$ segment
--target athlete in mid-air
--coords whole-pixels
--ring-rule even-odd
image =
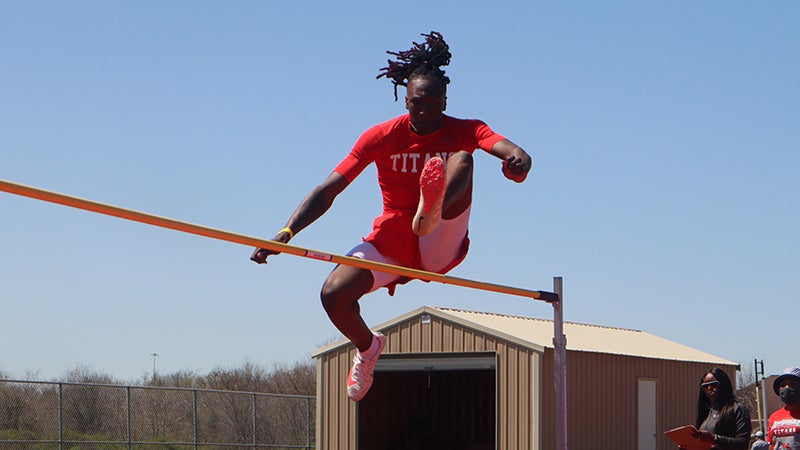
[[[504,177],[517,182],[524,182],[531,167],[530,155],[480,120],[460,119],[445,115],[448,78],[441,68],[448,65],[451,57],[448,46],[440,33],[430,32],[423,43],[415,43],[408,51],[386,52],[397,58],[380,71],[378,78],[385,77],[393,81],[396,99],[398,86],[406,86],[405,107],[408,113],[371,127],[361,135],[350,152],[324,181],[306,196],[273,240],[284,243],[322,216],[331,206],[335,198],[371,163],[376,163],[378,182],[383,196],[383,214],[374,220],[372,232],[349,252],[349,256],[438,273],[445,273],[460,263],[466,255],[469,242],[467,233],[472,200],[473,152],[479,148],[501,159]],[[331,321],[358,349],[347,382],[347,395],[354,401],[362,400],[372,385],[374,367],[386,343],[386,337],[369,329],[360,314],[359,300],[363,295],[386,286],[392,295],[397,284],[406,283],[408,279],[380,271],[337,265],[326,279],[321,291],[322,304]],[[279,253],[268,249],[256,249],[250,257],[254,261],[264,265],[268,256]]]

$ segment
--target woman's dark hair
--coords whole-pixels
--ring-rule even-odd
[[[716,367],[703,374],[700,380],[700,386],[704,382],[706,375],[712,374],[719,383],[718,395],[716,405],[711,405],[702,387],[699,388],[697,408],[697,416],[695,425],[698,429],[707,417],[712,406],[719,408],[721,417],[727,416],[727,412],[730,408],[734,407],[737,400],[733,392],[733,388],[729,377],[726,372]]]
[[[386,77],[391,80],[394,85],[395,100],[399,99],[397,93],[397,86],[407,86],[408,82],[416,78],[422,78],[436,80],[442,83],[442,88],[451,82],[441,67],[449,65],[451,55],[449,47],[440,33],[433,31],[429,34],[420,34],[426,38],[424,43],[413,42],[413,46],[410,50],[396,52],[388,51],[386,52],[397,57],[397,61],[387,60],[388,66],[380,69],[380,73],[376,78]]]

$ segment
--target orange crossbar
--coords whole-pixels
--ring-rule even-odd
[[[18,195],[129,220],[253,247],[263,248],[299,256],[372,270],[376,270],[410,278],[423,280],[531,298],[551,302],[558,302],[558,295],[552,292],[530,290],[461,278],[399,266],[375,262],[352,257],[328,253],[250,236],[243,235],[133,210],[24,185],[0,179],[0,190]]]

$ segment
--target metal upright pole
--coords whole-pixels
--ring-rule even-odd
[[[257,436],[258,432],[257,401],[257,394],[253,392],[252,397],[252,429],[253,437],[252,442],[253,446],[253,450],[258,450],[258,440]]]
[[[126,393],[126,449],[129,450],[131,449],[131,387],[127,385],[125,389]]]
[[[764,363],[762,358],[761,362],[754,358],[754,367],[756,379],[756,396],[758,412],[758,421],[761,427],[761,430],[766,434],[768,430],[768,417],[769,419],[766,392],[766,375],[764,369]],[[759,384],[759,375],[761,375],[760,382],[760,387]],[[761,391],[759,394],[759,386]]]
[[[58,446],[59,450],[63,450],[64,446],[64,438],[63,415],[63,383],[58,383],[58,424],[59,442]]]
[[[763,417],[764,415],[762,427],[766,437],[768,430],[768,419],[769,419],[767,402],[766,389],[766,378],[762,376],[761,384],[762,382],[761,389],[762,399]]]
[[[563,330],[563,281],[562,277],[554,277],[554,291],[559,299],[552,303],[554,310],[554,362],[555,412],[555,436],[556,450],[568,450],[567,403],[567,382],[566,339]]]
[[[759,377],[759,367],[758,360],[754,359],[755,384],[756,397],[758,421],[759,425],[763,423],[761,404],[760,388]],[[762,362],[762,372],[763,370],[763,360]]]

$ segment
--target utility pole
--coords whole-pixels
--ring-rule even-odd
[[[153,365],[152,378],[152,382],[155,383],[156,379],[156,359],[159,355],[155,352],[150,355],[151,356],[153,357]]]

